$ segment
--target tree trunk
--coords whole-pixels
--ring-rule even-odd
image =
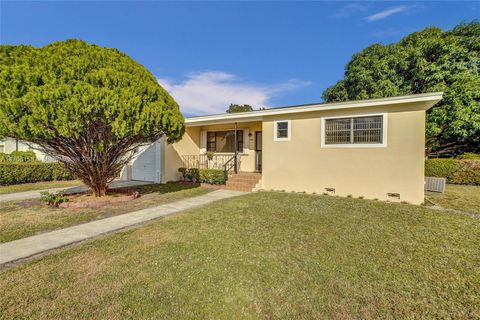
[[[107,193],[109,180],[111,180],[110,175],[106,173],[100,173],[96,172],[97,175],[93,174],[84,175],[82,178],[83,183],[92,190],[93,194],[97,197],[104,197]],[[83,178],[87,176],[87,179]],[[90,171],[92,170],[87,170]]]
[[[135,147],[139,145],[141,141],[141,137],[132,137],[129,139],[116,140],[112,135],[111,130],[108,126],[102,126],[92,123],[85,128],[85,132],[80,137],[74,138],[64,138],[50,139],[43,141],[33,141],[43,148],[41,150],[63,163],[72,175],[81,179],[86,186],[92,190],[93,194],[97,197],[101,197],[105,196],[108,189],[108,184],[116,178],[124,166],[128,163]]]

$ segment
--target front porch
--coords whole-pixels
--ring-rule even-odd
[[[209,123],[198,122],[194,123],[187,123],[185,134],[181,141],[167,147],[165,168],[166,168],[166,181],[177,180],[181,178],[177,170],[181,167],[188,169],[194,168],[199,169],[215,169],[224,171],[227,187],[241,187],[242,191],[250,191],[257,185],[250,186],[252,180],[260,180],[262,168],[262,121],[255,122]],[[249,181],[245,181],[246,173],[255,173]],[[239,174],[238,178],[233,176]],[[250,188],[248,190],[242,188]]]
[[[225,185],[214,185],[210,186],[201,184],[205,187],[211,187],[215,189],[223,189],[250,192],[260,188],[261,180],[261,172],[252,172],[240,171],[242,161],[241,159],[246,155],[239,154],[235,155],[235,154],[214,155],[206,153],[208,154],[196,155],[186,155],[182,157],[184,166],[187,169],[211,169],[222,170],[224,173],[225,181]]]
[[[223,154],[219,155],[206,153],[208,154],[190,155],[182,155],[183,166],[188,169],[190,168],[205,169],[211,169],[226,170],[229,172],[233,171],[233,172],[237,173],[240,171],[242,158],[242,154],[237,154],[237,158],[235,160],[235,153],[231,154]]]

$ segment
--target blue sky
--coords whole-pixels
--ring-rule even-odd
[[[118,48],[149,69],[179,103],[185,115],[195,115],[224,112],[229,103],[248,103],[256,107],[268,107],[320,102],[322,91],[342,77],[345,65],[353,54],[374,43],[391,43],[414,31],[430,26],[450,29],[461,21],[469,21],[480,18],[480,5],[475,2],[248,2],[94,2],[69,2],[65,1],[43,2],[9,2],[1,1],[0,43],[5,44],[26,44],[42,46],[54,41],[76,38],[107,47]]]

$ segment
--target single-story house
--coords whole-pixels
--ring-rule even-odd
[[[186,119],[186,132],[181,141],[170,145],[160,141],[146,147],[138,153],[131,166],[124,174],[124,179],[150,180],[156,182],[176,181],[181,178],[179,167],[213,168],[224,169],[229,172],[227,187],[248,191],[253,189],[276,190],[359,197],[382,200],[405,201],[420,205],[424,200],[425,111],[442,99],[442,93],[427,93],[408,96],[330,103],[292,106],[240,113],[199,116]],[[238,174],[233,172],[235,159],[237,159]]]
[[[228,177],[227,188],[247,191],[263,189],[349,196],[383,200],[402,201],[418,204],[424,202],[424,158],[425,136],[425,112],[442,99],[442,93],[421,94],[387,98],[282,107],[249,112],[192,117],[185,120],[186,131],[181,141],[170,145],[162,140],[141,148],[135,153],[130,165],[123,170],[121,178],[125,180],[139,180],[163,183],[182,179],[178,168],[212,168],[224,170]],[[27,143],[7,138],[0,142],[0,152],[35,150],[38,160],[49,161],[47,157]]]

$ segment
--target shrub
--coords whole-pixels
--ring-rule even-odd
[[[453,179],[452,183],[459,184],[480,185],[480,161],[474,160],[459,160],[461,170],[454,173]]]
[[[480,185],[480,161],[476,160],[439,159],[429,159],[425,161],[425,176],[436,177],[445,177],[448,183],[457,184],[463,184]]]
[[[201,169],[200,168],[199,173],[200,182],[212,184],[225,184],[225,178],[224,171],[220,169]]]
[[[194,182],[199,182],[200,178],[199,171],[199,169],[195,168],[189,168],[186,170],[186,174],[185,174],[187,179]]]
[[[29,162],[36,161],[37,159],[35,153],[32,151],[14,151],[10,153],[10,161],[15,162]]]
[[[453,181],[453,177],[454,173],[461,169],[458,161],[454,159],[429,159],[425,161],[425,176],[434,177],[443,177],[447,179],[447,182],[451,183]]]
[[[184,182],[187,178],[187,169],[183,167],[179,167],[181,168],[178,168],[178,173],[179,171],[182,175],[182,178]]]
[[[472,153],[465,153],[456,157],[457,159],[470,160],[480,160],[480,154]]]
[[[184,180],[188,180],[194,182],[199,182],[213,184],[225,184],[225,178],[224,171],[220,169],[211,169],[183,168],[184,167],[177,169],[182,175]]]
[[[37,159],[35,153],[32,151],[14,151],[9,154],[4,153],[0,153],[0,162],[29,162],[36,161]]]
[[[58,207],[60,203],[68,202],[68,198],[64,195],[63,191],[62,191],[55,193],[51,193],[47,191],[40,192],[41,196],[41,201],[46,202],[48,205]]]
[[[8,185],[43,181],[62,180],[70,180],[74,178],[71,175],[65,168],[63,164],[59,163],[28,162],[27,162],[2,162],[0,165],[0,185]]]

